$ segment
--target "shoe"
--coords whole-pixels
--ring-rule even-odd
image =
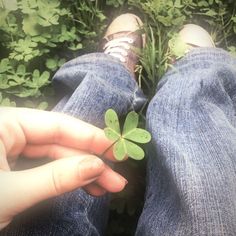
[[[186,53],[190,51],[192,49],[198,47],[215,47],[213,40],[208,32],[203,28],[197,25],[193,24],[186,24],[188,25],[184,25],[183,29],[179,32],[179,34],[181,38],[187,45],[187,51]]]
[[[134,76],[135,72],[135,68],[138,63],[139,59],[138,52],[141,49],[145,46],[145,35],[140,32],[140,30],[143,24],[140,18],[136,15],[127,13],[128,14],[123,14],[114,19],[108,28],[102,41],[102,48],[104,53],[112,56],[120,60],[120,61]]]

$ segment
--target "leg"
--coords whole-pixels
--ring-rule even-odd
[[[150,104],[147,114],[147,125],[152,134],[153,138],[148,161],[148,174],[145,206],[138,224],[137,235],[161,235],[189,235],[193,236],[208,235],[216,236],[229,235],[236,235],[236,145],[236,60],[220,49],[200,48],[192,51],[184,58],[176,63],[173,67],[164,77],[160,83],[156,95]]]
[[[55,108],[56,111],[64,112],[96,125],[102,128],[104,125],[104,112],[111,107],[117,111],[120,115],[125,114],[130,110],[138,108],[145,100],[140,89],[134,79],[125,67],[110,56],[102,53],[97,53],[80,57],[64,65],[56,74],[53,81],[63,90],[67,87],[67,92]],[[2,235],[59,235],[102,235],[106,224],[109,199],[108,195],[101,197],[93,197],[89,195],[82,190],[78,190],[56,198],[41,205],[33,210],[33,214],[28,212],[21,215],[7,228],[2,233]]]
[[[125,68],[122,64],[118,63],[116,59],[101,53],[88,54],[90,55],[80,57],[66,64],[54,77],[54,81],[57,85],[75,91],[71,94],[66,94],[61,100],[55,108],[55,110],[63,112],[79,118],[85,121],[93,124],[101,128],[104,128],[104,114],[107,109],[112,108],[116,110],[120,115],[125,114],[130,110],[135,110],[142,106],[145,100],[145,99],[135,80]]]
[[[133,109],[137,109],[139,105],[142,105],[142,96],[140,91],[137,86],[136,82],[124,68],[121,64],[119,64],[109,56],[102,54],[89,54],[91,55],[84,56],[72,61],[62,68],[56,75],[54,79],[55,82],[63,84],[71,89],[76,88],[72,95],[64,97],[55,109],[77,117],[85,121],[93,124],[102,128],[104,127],[104,114],[106,110],[112,107],[114,109],[121,115],[127,113],[128,110]],[[87,194],[83,190],[79,190],[70,196],[66,195],[56,201],[54,205],[60,208],[66,204],[72,206],[63,213],[65,217],[60,217],[61,222],[65,221],[65,218],[70,214],[72,220],[76,222],[78,233],[84,235],[85,230],[89,231],[88,235],[97,235],[102,234],[107,218],[109,200],[107,195],[100,198],[93,197]],[[75,202],[79,203],[73,206]],[[79,234],[75,233],[73,228],[74,235]]]

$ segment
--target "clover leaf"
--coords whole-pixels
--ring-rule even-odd
[[[2,5],[3,3],[4,8],[10,11],[14,11],[17,10],[18,6],[17,8],[17,1],[15,0],[2,0]]]
[[[139,119],[139,115],[133,111],[129,112],[125,120],[122,132],[121,133],[120,125],[117,113],[114,110],[110,109],[105,113],[105,124],[108,126],[104,130],[106,137],[115,142],[111,145],[113,146],[114,144],[113,153],[116,159],[121,161],[127,156],[128,156],[136,160],[140,160],[144,158],[145,154],[142,148],[135,143],[140,143],[142,144],[147,143],[151,140],[151,136],[149,132],[141,128],[137,128]]]
[[[185,55],[188,48],[187,44],[182,40],[181,36],[177,33],[173,35],[171,39],[170,39],[168,44],[169,44],[170,51],[171,55],[172,55],[177,59],[178,59],[184,56]]]

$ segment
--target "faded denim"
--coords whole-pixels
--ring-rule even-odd
[[[55,75],[53,79],[58,95],[62,98],[53,111],[59,111],[73,116],[102,128],[104,127],[104,115],[107,109],[112,108],[116,110],[119,115],[124,115],[130,110],[136,110],[140,108],[146,100],[142,92],[133,78],[123,65],[104,53],[94,53],[79,57],[65,64]],[[6,236],[91,236],[96,236],[104,234],[108,216],[109,206],[109,194],[102,197],[92,197],[81,189],[71,192],[42,203],[20,215],[5,229],[0,234]]]
[[[156,95],[150,103],[147,113],[147,126],[152,134],[152,145],[149,149],[148,159],[146,199],[143,211],[139,221],[136,236],[225,236],[236,236],[236,230],[236,59],[231,57],[221,49],[198,49],[194,50],[176,64],[164,77],[159,84]]]
[[[147,168],[147,179],[144,209],[139,220],[136,236],[213,236],[236,236],[236,60],[223,50],[219,49],[207,49],[199,48],[192,51],[174,65],[166,74],[159,83],[156,94],[149,105],[147,113],[147,128],[152,134],[152,141],[147,150],[148,163]],[[54,110],[67,113],[103,128],[104,124],[103,117],[106,110],[111,107],[122,115],[133,109],[139,109],[146,100],[134,80],[125,67],[109,56],[97,53],[83,56],[65,64],[55,75],[54,82],[61,96],[61,100]],[[20,222],[21,226],[17,228],[20,216],[0,235],[34,236],[49,235],[61,236],[68,235],[79,235],[84,236],[103,235],[107,217],[109,196],[98,198],[92,197],[80,190],[53,199],[46,204],[46,211],[29,219],[26,214],[27,223]]]

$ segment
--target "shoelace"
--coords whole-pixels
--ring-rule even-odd
[[[119,59],[122,63],[126,62],[126,57],[128,54],[127,50],[131,49],[130,48],[130,45],[133,44],[134,40],[132,38],[126,37],[120,37],[122,38],[117,38],[110,41],[106,43],[103,49],[104,49],[104,53],[108,54]]]

